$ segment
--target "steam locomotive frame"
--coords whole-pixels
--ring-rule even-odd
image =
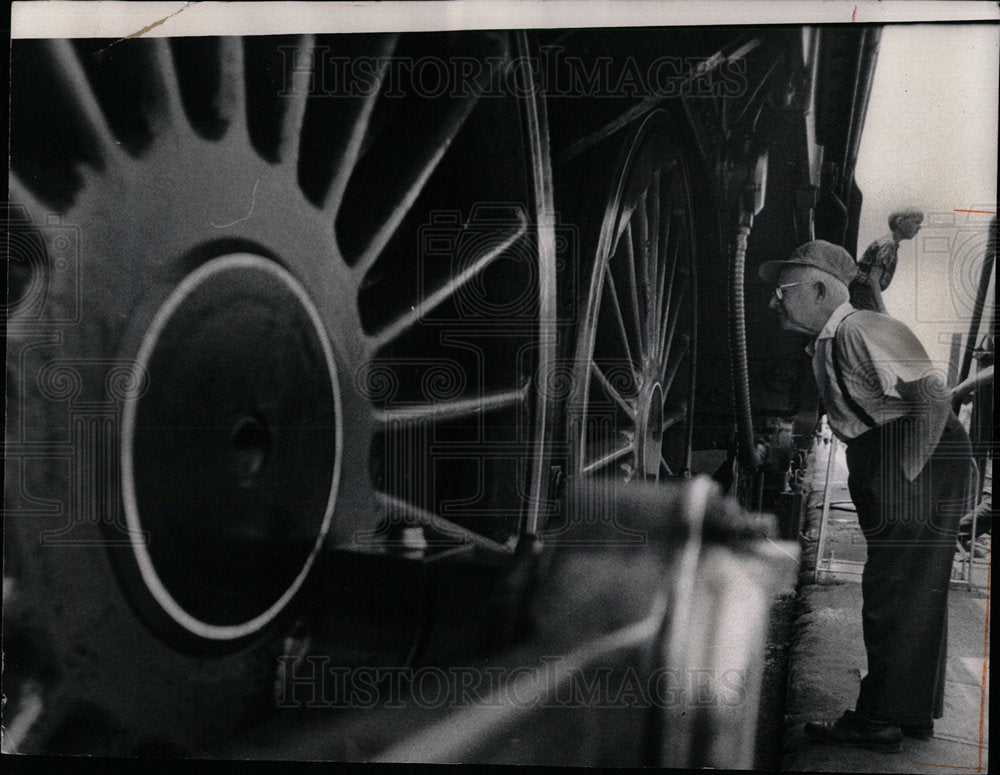
[[[319,654],[343,666],[453,664],[521,643],[533,630],[527,602],[545,575],[546,550],[577,540],[564,491],[581,485],[612,493],[635,481],[684,485],[710,475],[751,510],[775,510],[818,418],[802,344],[767,315],[766,289],[743,279],[808,238],[825,238],[855,250],[861,197],[852,177],[879,40],[878,28],[852,27],[514,31],[106,40],[15,40],[12,45],[11,246],[5,510],[5,723],[23,752],[209,753],[273,711],[275,685],[289,661]],[[627,546],[638,534],[613,520],[601,546]]]

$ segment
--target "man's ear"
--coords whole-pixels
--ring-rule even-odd
[[[816,300],[821,301],[825,299],[827,294],[827,290],[824,281],[815,281],[814,286],[816,293]]]

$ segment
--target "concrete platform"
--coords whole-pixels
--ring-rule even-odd
[[[826,542],[826,557],[817,583],[813,583],[813,571],[830,445],[819,444],[811,459],[811,486],[803,534],[805,553],[803,580],[791,649],[782,766],[784,770],[843,772],[971,773],[989,770],[989,557],[974,564],[971,583],[953,582],[949,602],[949,646],[944,719],[937,720],[933,739],[924,742],[906,738],[899,754],[886,754],[821,744],[806,738],[801,728],[806,721],[834,719],[854,704],[867,663],[862,639],[860,574],[865,557],[864,542],[853,514],[831,509]],[[840,446],[831,477],[834,503],[849,500],[846,488],[846,470]]]

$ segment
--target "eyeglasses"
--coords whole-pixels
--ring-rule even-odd
[[[801,281],[792,283],[777,285],[773,290],[773,295],[777,300],[782,301],[784,295],[784,291],[783,289],[792,287],[803,284],[807,281]]]

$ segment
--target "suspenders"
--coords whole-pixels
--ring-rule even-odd
[[[837,382],[845,402],[848,406],[864,424],[870,428],[876,427],[876,423],[872,418],[854,399],[850,394],[843,376],[839,355],[839,350],[837,342],[837,335],[839,332],[840,326],[839,325],[832,338],[832,359]],[[845,315],[844,320],[854,313],[852,312]]]

